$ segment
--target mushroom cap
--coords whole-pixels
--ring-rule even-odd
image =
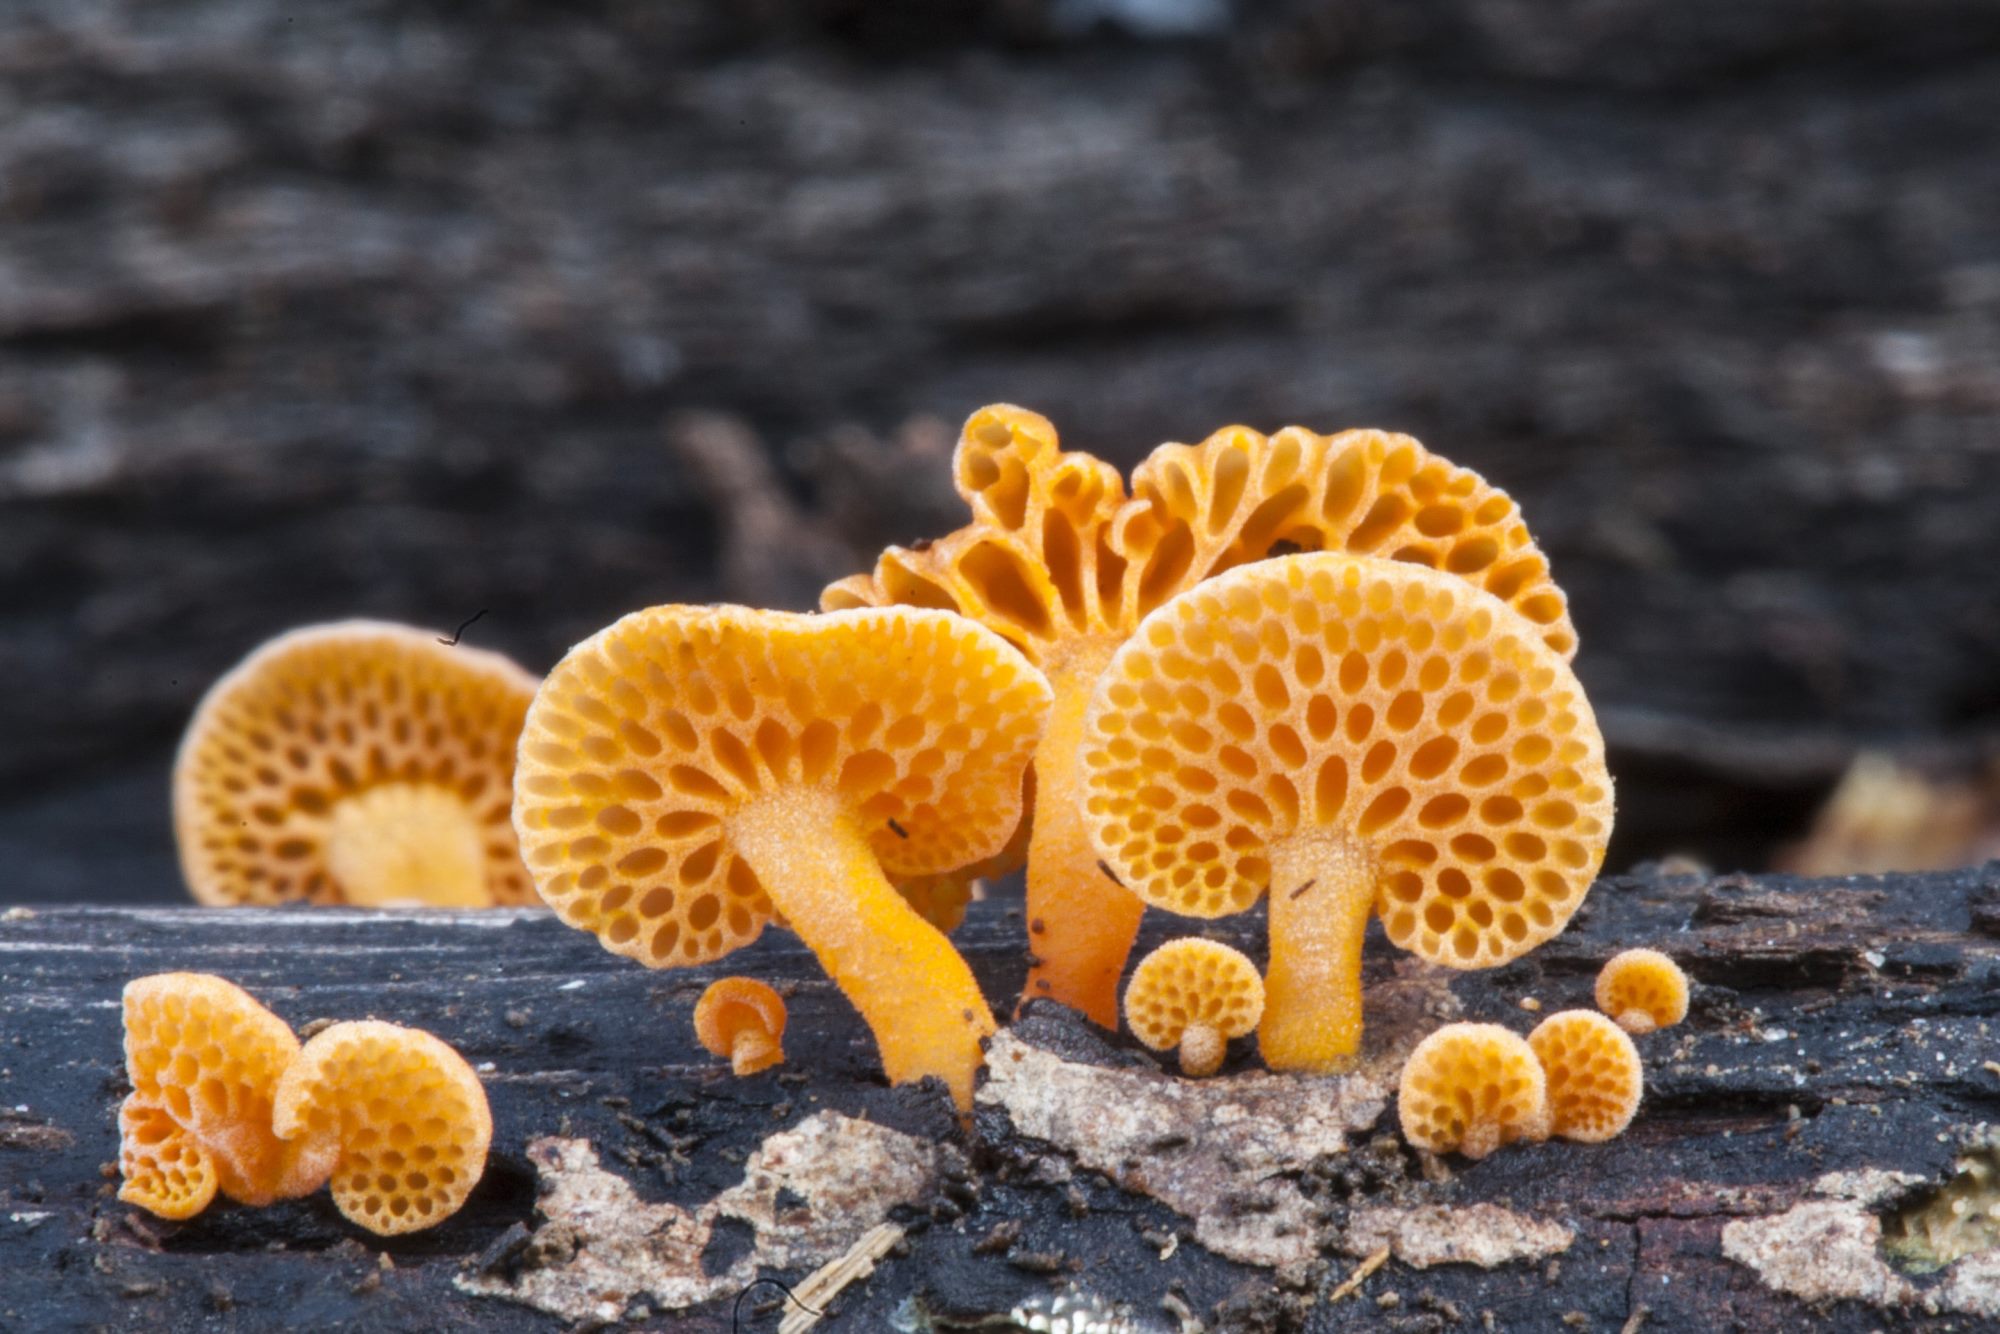
[[[121,1117],[122,1149],[134,1165],[194,1171],[185,1145],[163,1132],[161,1117],[178,1127],[210,1161],[215,1187],[233,1199],[256,1206],[309,1193],[326,1180],[335,1147],[318,1137],[287,1145],[271,1131],[272,1107],[282,1075],[300,1048],[289,1026],[237,986],[212,974],[170,973],[137,978],[123,992],[124,1044],[127,1073],[133,1088],[129,1118]]]
[[[1689,1005],[1688,977],[1668,955],[1652,949],[1628,949],[1612,957],[1601,970],[1595,984],[1596,1006],[1629,1032],[1642,1033],[1672,1026],[1685,1019]]]
[[[376,1021],[334,1023],[308,1041],[280,1081],[272,1120],[280,1137],[330,1136],[340,1147],[330,1183],[336,1204],[345,1217],[379,1235],[394,1235],[436,1225],[461,1207],[483,1174],[492,1132],[490,1109],[480,1080],[456,1050],[429,1032]]]
[[[350,799],[388,801],[411,790],[462,807],[456,840],[474,839],[468,851],[453,846],[446,855],[483,859],[486,889],[496,905],[534,902],[509,819],[516,738],[536,684],[534,677],[501,655],[464,646],[446,647],[425,631],[387,623],[357,620],[293,630],[261,646],[214,685],[200,703],[180,747],[174,774],[174,821],[184,875],[195,899],[210,905],[267,905],[293,900],[335,904],[348,900],[328,854],[336,824]]]
[[[1150,615],[1098,681],[1083,746],[1085,808],[1094,844],[1128,889],[1156,907],[1209,918],[1250,908],[1270,883],[1272,845],[1299,836],[1347,838],[1364,853],[1376,884],[1375,907],[1393,944],[1457,969],[1506,963],[1559,933],[1580,903],[1603,856],[1612,820],[1612,788],[1594,715],[1578,681],[1535,629],[1496,598],[1448,574],[1404,563],[1318,552],[1254,563],[1198,585]]]
[[[694,1008],[693,1023],[699,1043],[714,1056],[733,1057],[737,1035],[746,1028],[752,1028],[776,1046],[785,1032],[787,1013],[783,999],[766,983],[747,977],[734,976],[718,979],[706,988]],[[783,1057],[776,1050],[764,1065],[774,1064]]]
[[[119,1112],[121,1186],[117,1198],[168,1220],[182,1220],[199,1214],[213,1199],[219,1184],[214,1160],[194,1136],[179,1125],[165,1109],[134,1094],[124,1099]]]
[[[1178,1044],[1188,1027],[1200,1023],[1230,1039],[1254,1031],[1264,1008],[1264,986],[1255,965],[1243,953],[1225,944],[1193,937],[1167,941],[1147,955],[1136,968],[1125,993],[1125,1016],[1132,1031],[1146,1047],[1164,1052]]]
[[[1543,1070],[1528,1042],[1506,1028],[1495,1024],[1455,1023],[1442,1026],[1424,1039],[1409,1056],[1401,1076],[1398,1100],[1399,1117],[1405,1138],[1415,1146],[1439,1153],[1458,1150],[1475,1159],[1516,1139],[1540,1140],[1548,1134],[1547,1088]]]
[[[1086,453],[1061,450],[1053,424],[1040,414],[1002,403],[979,409],[966,422],[954,459],[956,486],[974,513],[969,525],[919,548],[886,548],[872,573],[839,580],[822,594],[823,610],[903,604],[956,609],[1004,635],[1040,666],[1052,670],[1075,640],[1097,636],[1124,638],[1146,614],[1182,591],[1235,566],[1264,558],[1280,546],[1372,555],[1446,571],[1497,596],[1538,627],[1547,645],[1567,661],[1578,643],[1562,594],[1511,498],[1473,472],[1450,463],[1408,436],[1359,429],[1326,436],[1293,426],[1268,436],[1237,425],[1218,430],[1199,445],[1162,444],[1134,472],[1129,499],[1115,469]]]
[[[567,924],[595,932],[607,948],[658,968],[712,961],[755,939],[774,912],[762,884],[733,847],[729,819],[750,800],[785,789],[818,788],[837,794],[891,878],[943,872],[997,852],[1020,820],[1021,770],[1034,747],[1050,697],[1046,680],[996,634],[946,611],[902,607],[807,615],[723,607],[662,606],[631,614],[575,648],[552,672],[531,706],[521,742],[515,817],[525,857],[541,893]]]
[[[1592,1143],[1606,1142],[1623,1132],[1634,1117],[1643,1095],[1643,1073],[1639,1054],[1630,1036],[1610,1019],[1594,1011],[1579,1009],[1559,1012],[1543,1020],[1531,1033],[1528,1041],[1545,1074],[1552,1133],[1574,1141]]]

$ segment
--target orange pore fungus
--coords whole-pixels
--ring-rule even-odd
[[[1529,1036],[1529,1043],[1544,1071],[1553,1134],[1579,1142],[1599,1143],[1623,1133],[1633,1118],[1643,1096],[1643,1072],[1638,1052],[1628,1033],[1600,1013],[1582,1009],[1559,1012],[1542,1021]]]
[[[1652,949],[1630,949],[1617,954],[1604,965],[1595,984],[1595,1003],[1628,1033],[1643,1034],[1680,1023],[1688,1015],[1689,988],[1686,976],[1668,955]]]
[[[199,706],[180,748],[174,775],[174,820],[184,874],[194,898],[211,905],[265,905],[296,901],[374,905],[421,903],[465,907],[534,902],[509,819],[516,741],[536,680],[504,657],[464,646],[447,647],[427,633],[398,625],[355,620],[293,631],[262,646],[215,685]]]
[[[1359,954],[1368,917],[1379,914],[1392,944],[1454,969],[1506,963],[1560,932],[1588,890],[1612,828],[1612,787],[1596,722],[1579,682],[1533,624],[1464,580],[1409,564],[1323,553],[1259,561],[1198,585],[1150,615],[1105,670],[1085,719],[1083,812],[1098,855],[1145,902],[1204,918],[1249,910],[1268,888],[1270,956],[1259,1046],[1272,1068],[1325,1072],[1346,1067],[1358,1051],[1362,1025]]]
[[[1367,430],[1324,436],[1293,427],[1268,437],[1241,427],[1224,428],[1198,446],[1164,445],[1135,471],[1129,498],[1115,469],[1086,453],[1062,450],[1048,420],[1021,408],[994,404],[970,416],[955,455],[956,483],[974,514],[968,526],[923,547],[886,549],[873,571],[830,585],[821,600],[827,610],[900,603],[957,610],[1005,636],[1047,674],[1056,700],[1033,766],[1040,787],[1026,859],[1032,963],[1023,997],[1047,996],[1080,1010],[1106,1028],[1117,1023],[1117,985],[1142,913],[1142,902],[1100,874],[1081,817],[1077,760],[1084,707],[1109,656],[1149,612],[1200,581],[1283,548],[1367,553],[1446,571],[1507,601],[1566,660],[1577,644],[1564,601],[1512,500],[1473,473],[1438,458],[1408,437]]]
[[[1213,1074],[1222,1064],[1228,1040],[1253,1031],[1262,1013],[1265,989],[1253,963],[1239,951],[1218,942],[1184,937],[1161,945],[1140,962],[1126,991],[1125,1010],[1128,1025],[1143,1044],[1159,1052],[1178,1047],[1183,1073],[1198,1077]]]
[[[309,1041],[279,1082],[272,1124],[285,1139],[331,1139],[339,1148],[330,1183],[337,1208],[351,1221],[380,1235],[400,1234],[433,1226],[458,1211],[482,1176],[493,1130],[488,1102],[477,1075],[452,1047],[427,1032],[372,1020],[332,1024]]]
[[[521,747],[515,818],[526,860],[543,895],[566,923],[595,933],[607,948],[657,968],[712,961],[753,940],[775,915],[800,936],[870,1025],[893,1083],[939,1075],[965,1110],[993,1019],[965,961],[894,889],[888,877],[929,875],[993,856],[1019,823],[1024,768],[1040,734],[1050,695],[1044,678],[997,634],[947,612],[902,607],[812,615],[667,605],[631,614],[574,649],[549,676],[530,710]]]
[[[289,1026],[232,983],[206,974],[174,973],[135,978],[123,991],[126,1068],[133,1090],[120,1110],[122,1198],[166,1218],[188,1218],[206,1206],[216,1192],[253,1206],[312,1193],[326,1180],[337,1147],[322,1136],[306,1136],[289,1143],[272,1132],[272,1106],[283,1072],[300,1048]]]
[[[1413,1145],[1439,1154],[1456,1150],[1471,1159],[1482,1159],[1500,1146],[1519,1140],[1539,1141],[1548,1137],[1550,1122],[1545,1076],[1529,1043],[1505,1028],[1490,1024],[1456,1023],[1440,1027],[1417,1046],[1405,1064],[1399,1087],[1398,1110],[1404,1136]]]
[[[698,1040],[711,1054],[730,1058],[735,1075],[748,1076],[783,1062],[782,1038],[786,1024],[786,1009],[783,999],[767,984],[747,977],[725,977],[708,986],[698,1001],[692,1016]]]

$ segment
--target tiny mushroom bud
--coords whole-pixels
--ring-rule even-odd
[[[275,1131],[284,1138],[331,1138],[339,1147],[330,1183],[336,1206],[350,1221],[384,1236],[432,1227],[460,1209],[483,1174],[493,1129],[488,1101],[476,1074],[453,1047],[424,1031],[376,1021],[334,1023],[307,1042],[280,1082],[273,1115]]]
[[[1643,1094],[1643,1075],[1639,1055],[1630,1035],[1603,1015],[1580,1009],[1560,1012],[1543,1020],[1530,1035],[1529,1043],[1544,1071],[1551,1117],[1550,1133],[1578,1142],[1600,1143],[1620,1135],[1634,1118]]]
[[[289,1143],[272,1132],[272,1106],[283,1073],[300,1048],[288,1025],[225,979],[204,974],[176,973],[146,976],[128,983],[123,992],[126,1067],[133,1090],[120,1111],[122,1188],[119,1197],[166,1218],[186,1218],[202,1210],[217,1191],[244,1204],[262,1205],[311,1193],[327,1180],[338,1147],[323,1136],[306,1136]]]
[[[1023,774],[1048,710],[1048,683],[995,633],[946,611],[900,607],[807,615],[667,605],[631,614],[571,651],[539,691],[523,731],[515,819],[538,888],[564,921],[597,934],[606,948],[661,969],[706,963],[752,941],[775,916],[800,936],[872,1028],[892,1083],[939,1075],[966,1112],[993,1019],[970,969],[944,936],[896,893],[888,876],[939,873],[995,854],[1019,823]]]
[[[900,603],[950,607],[1004,635],[1047,674],[1055,699],[1032,770],[1040,787],[1027,854],[1027,918],[1038,923],[1023,998],[1047,997],[1077,1009],[1105,1028],[1117,1023],[1117,984],[1139,925],[1144,901],[1096,869],[1098,857],[1082,817],[1078,757],[1084,710],[1109,657],[1146,615],[1185,589],[1281,546],[1370,554],[1436,568],[1490,592],[1528,620],[1552,652],[1567,660],[1577,645],[1565,603],[1511,498],[1476,475],[1432,454],[1411,438],[1366,429],[1325,436],[1294,427],[1269,436],[1238,426],[1219,430],[1199,445],[1164,444],[1134,471],[1129,499],[1115,469],[1086,453],[1062,450],[1049,420],[1019,407],[992,405],[971,414],[954,457],[957,487],[973,512],[972,523],[935,542],[884,551],[873,572],[832,584],[821,596],[825,610]]]
[[[464,646],[448,647],[426,632],[387,623],[352,621],[292,631],[262,646],[209,690],[183,739],[174,773],[174,822],[184,874],[195,899],[209,905],[266,905],[295,900],[380,906],[402,903],[471,907],[534,902],[509,819],[515,747],[536,679],[502,656]]]
[[[1689,1011],[1689,988],[1686,976],[1670,957],[1653,949],[1629,949],[1614,956],[1604,965],[1595,984],[1595,1001],[1599,1009],[1614,1019],[1627,1033],[1644,1034],[1680,1023]]]
[[[1139,963],[1125,994],[1125,1015],[1134,1034],[1150,1049],[1163,1051],[1178,1045],[1183,1073],[1198,1077],[1213,1074],[1221,1065],[1228,1040],[1253,1031],[1263,1010],[1264,988],[1254,965],[1244,954],[1226,945],[1198,938],[1182,938],[1162,944]]]
[[[1369,916],[1380,915],[1390,943],[1450,968],[1487,968],[1511,961],[1560,932],[1587,892],[1610,835],[1613,796],[1597,725],[1579,682],[1531,623],[1465,580],[1410,564],[1319,552],[1258,562],[1200,584],[1154,612],[1112,660],[1091,703],[1083,752],[1087,822],[1099,853],[1129,888],[1160,908],[1204,918],[1247,910],[1268,890],[1270,957],[1259,1046],[1272,1068],[1326,1072],[1351,1066],[1362,1036],[1361,947]]]
[[[730,1058],[736,1076],[748,1076],[783,1062],[782,1039],[786,1022],[786,1006],[777,992],[763,982],[744,977],[725,977],[711,984],[700,997],[692,1017],[699,1042],[711,1054]]]
[[[1505,1028],[1494,1024],[1456,1023],[1445,1025],[1426,1037],[1409,1056],[1401,1077],[1397,1109],[1406,1140],[1416,1146],[1439,1154],[1455,1150],[1477,1160],[1514,1140],[1543,1140],[1550,1131],[1544,1072],[1527,1041]]]

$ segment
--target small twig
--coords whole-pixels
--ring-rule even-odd
[[[732,1310],[732,1334],[741,1329],[740,1308],[744,1299],[759,1288],[767,1286],[776,1287],[790,1302],[809,1312],[815,1320],[825,1312],[806,1306],[791,1289],[777,1279],[760,1277],[745,1286],[738,1294]]]
[[[1316,877],[1309,879],[1300,885],[1288,895],[1288,899],[1295,900],[1307,892],[1316,882]]]
[[[488,613],[487,607],[480,610],[460,624],[449,639],[439,636],[437,642],[449,647],[454,647],[458,645],[465,630]]]
[[[1635,1308],[1621,1328],[1618,1334],[1636,1334],[1647,1318],[1650,1313],[1648,1306],[1640,1305]]]
[[[1329,1304],[1337,1302],[1354,1292],[1370,1276],[1387,1262],[1391,1254],[1391,1247],[1386,1244],[1363,1259],[1347,1279],[1329,1293],[1326,1300]]]
[[[862,1235],[843,1255],[812,1273],[799,1286],[799,1291],[821,1305],[816,1312],[795,1294],[792,1300],[802,1309],[788,1312],[780,1324],[779,1334],[802,1334],[816,1324],[834,1298],[849,1285],[871,1274],[877,1261],[902,1242],[906,1235],[904,1228],[892,1223],[881,1223]]]

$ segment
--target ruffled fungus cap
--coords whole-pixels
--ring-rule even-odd
[[[1680,1023],[1688,1015],[1689,987],[1686,975],[1668,955],[1652,949],[1629,949],[1614,956],[1603,967],[1596,982],[1594,999],[1599,1009],[1611,1017],[1628,1033],[1643,1034]]]
[[[698,1001],[692,1018],[698,1041],[713,1055],[731,1058],[735,1075],[747,1076],[783,1062],[782,1040],[787,1018],[784,1000],[767,984],[748,977],[726,977],[709,984]]]
[[[185,877],[195,899],[210,905],[265,905],[291,901],[380,905],[411,901],[457,907],[533,902],[509,817],[516,740],[537,681],[505,657],[465,646],[447,647],[423,631],[381,622],[351,621],[296,630],[266,643],[220,680],[203,699],[181,745],[174,776],[175,831]]]

